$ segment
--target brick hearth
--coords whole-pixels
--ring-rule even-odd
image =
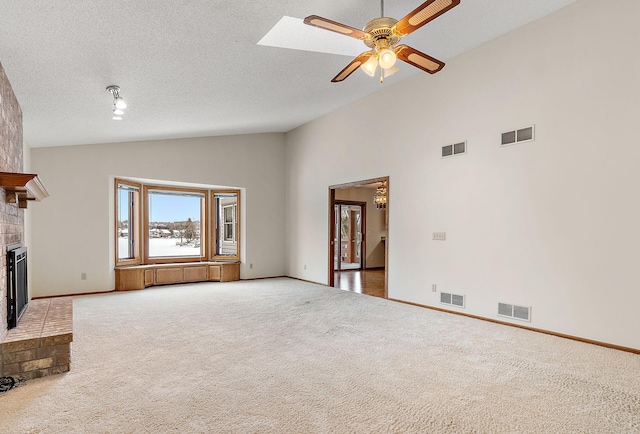
[[[0,347],[0,376],[10,376],[27,380],[69,371],[70,365],[71,343],[73,339],[72,312],[72,298],[67,297],[62,298],[31,300],[17,327],[8,331]]]

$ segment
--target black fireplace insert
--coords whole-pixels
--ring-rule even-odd
[[[26,309],[28,302],[27,269],[27,248],[19,245],[12,245],[7,247],[7,317],[9,329],[16,327],[20,318]]]

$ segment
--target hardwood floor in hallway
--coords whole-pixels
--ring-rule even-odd
[[[341,289],[345,290],[383,298],[385,297],[385,269],[372,269],[370,270],[353,270],[334,272],[334,286]]]

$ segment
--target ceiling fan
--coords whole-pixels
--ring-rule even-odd
[[[397,71],[395,61],[399,59],[431,74],[438,72],[444,67],[445,63],[404,44],[398,44],[401,38],[411,33],[459,4],[461,0],[428,0],[400,20],[384,16],[384,0],[381,0],[381,18],[376,18],[372,20],[361,30],[315,15],[307,16],[303,23],[361,40],[371,49],[360,54],[330,81],[340,82],[346,79],[359,67],[366,73],[373,77],[380,65],[380,82]]]

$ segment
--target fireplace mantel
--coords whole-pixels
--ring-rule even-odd
[[[43,184],[36,174],[0,172],[0,187],[4,188],[5,192],[5,199],[7,203],[15,204],[20,208],[27,208],[27,202],[32,200],[39,201],[45,199],[49,195]]]

